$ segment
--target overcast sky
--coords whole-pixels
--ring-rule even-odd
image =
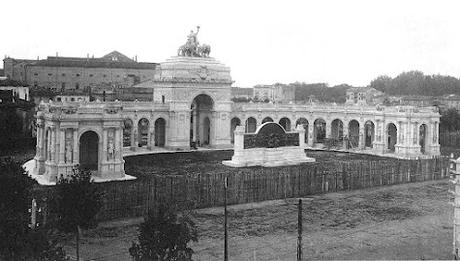
[[[377,76],[385,74],[393,77],[403,71],[420,70],[427,74],[444,74],[460,77],[460,1],[408,1],[370,1],[346,0],[328,1],[251,1],[247,0],[237,1],[139,1],[63,0],[57,1],[43,0],[37,1],[5,0],[0,3],[2,27],[0,46],[0,55],[18,58],[43,58],[54,55],[84,57],[88,54],[99,57],[116,49],[130,57],[138,56],[138,61],[161,62],[177,53],[177,48],[185,43],[187,34],[199,24],[201,28],[198,37],[200,43],[206,43],[212,46],[211,56],[231,67],[234,86],[249,87],[256,84],[287,83],[298,81],[312,82],[326,82],[331,85],[346,83],[357,86],[364,86]]]

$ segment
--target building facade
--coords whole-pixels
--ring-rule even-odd
[[[4,59],[4,68],[5,76],[9,79],[24,82],[30,86],[41,87],[45,87],[57,91],[81,91],[90,87],[95,88],[111,87],[122,88],[129,87],[140,82],[153,78],[157,64],[153,63],[137,62],[116,51],[114,51],[100,58],[90,58],[49,56],[45,59],[30,60],[10,58],[8,57]]]

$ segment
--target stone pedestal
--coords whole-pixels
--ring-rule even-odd
[[[270,167],[291,165],[295,165],[308,162],[315,162],[315,159],[307,157],[304,150],[305,142],[305,131],[302,126],[298,126],[296,132],[299,138],[299,146],[287,146],[272,148],[256,148],[244,149],[244,140],[245,130],[244,126],[237,126],[234,132],[235,136],[234,147],[234,153],[232,160],[221,162],[225,165],[233,167],[240,167],[259,166]],[[256,135],[260,129],[264,127],[263,125],[257,130]]]

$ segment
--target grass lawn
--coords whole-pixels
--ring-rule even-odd
[[[231,171],[235,169],[222,164],[222,160],[230,160],[233,155],[233,150],[227,150],[225,151],[201,151],[173,153],[155,154],[125,157],[125,169],[126,173],[141,178],[152,174],[161,175],[183,175],[187,173],[198,173],[221,172]],[[327,164],[328,162],[343,161],[370,160],[378,161],[383,160],[394,160],[396,159],[361,154],[337,152],[306,150],[307,156],[315,158],[317,162]]]

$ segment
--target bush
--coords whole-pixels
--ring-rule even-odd
[[[198,240],[196,227],[193,221],[187,215],[178,215],[174,208],[165,204],[161,204],[157,213],[150,213],[144,222],[139,227],[138,243],[134,242],[129,250],[130,255],[137,261],[144,261],[185,260],[192,260],[193,250],[186,245],[191,241],[197,242]]]

